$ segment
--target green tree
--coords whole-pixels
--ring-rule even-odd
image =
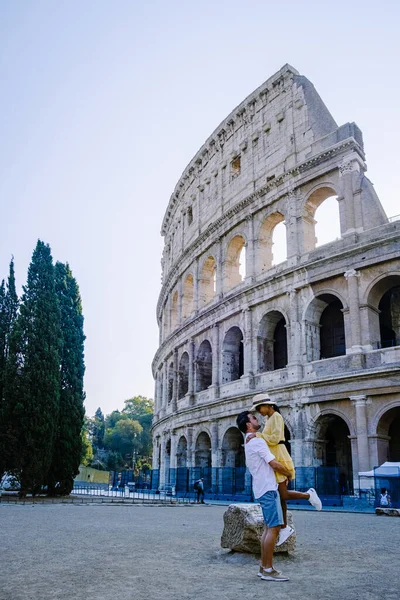
[[[139,395],[125,401],[125,407],[122,412],[123,415],[127,416],[131,419],[137,420],[142,425],[142,432],[140,436],[139,454],[143,456],[152,456],[152,443],[151,430],[154,407],[154,400]]]
[[[85,465],[83,466],[88,466],[92,463],[93,459],[93,450],[92,445],[89,439],[88,432],[84,426],[81,433],[81,443],[82,451],[80,464]]]
[[[100,407],[96,411],[94,417],[90,419],[90,435],[92,440],[92,444],[95,450],[99,449],[104,447],[105,420],[105,419]]]
[[[27,285],[23,289],[20,310],[11,332],[6,366],[5,389],[9,426],[9,434],[16,443],[17,453],[13,453],[11,469],[18,472],[21,484],[21,496],[30,491],[36,493],[46,482],[53,455],[53,450],[59,411],[60,379],[60,353],[61,347],[60,312],[55,288],[54,271],[50,247],[39,240],[34,251],[28,271]]]
[[[78,474],[82,453],[82,438],[81,434],[84,416],[84,401],[83,380],[85,368],[84,363],[84,340],[82,307],[78,284],[73,276],[68,264],[57,262],[55,266],[55,287],[60,309],[60,318],[62,337],[60,371],[61,383],[57,431],[54,442],[53,457],[48,477],[48,491],[49,495],[59,494],[64,495],[69,494],[73,487],[74,477]]]
[[[132,462],[133,453],[138,451],[140,444],[140,435],[143,429],[138,421],[128,418],[123,418],[116,422],[114,427],[106,430],[105,437],[105,443],[106,447],[115,452],[120,454],[126,460],[127,466],[131,466]]]

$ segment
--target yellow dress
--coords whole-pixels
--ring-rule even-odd
[[[264,439],[273,455],[275,456],[276,460],[282,464],[292,472],[292,480],[295,476],[295,471],[294,464],[286,447],[285,444],[279,444],[279,442],[285,440],[284,431],[284,421],[282,417],[278,412],[274,412],[271,417],[267,418],[265,426],[262,433],[257,433],[256,436]],[[275,472],[276,479],[278,483],[285,481],[287,477],[279,472]]]

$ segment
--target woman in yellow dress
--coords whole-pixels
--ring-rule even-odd
[[[255,436],[263,438],[266,442],[270,450],[278,462],[282,463],[292,474],[291,479],[295,479],[295,471],[294,464],[285,444],[284,426],[284,421],[275,402],[271,400],[268,394],[258,394],[253,399],[253,404],[252,409],[260,413],[263,417],[267,417],[264,429],[261,433],[253,434],[246,439],[246,443]],[[294,532],[291,528],[287,526],[287,500],[306,499],[318,510],[321,510],[322,504],[314,488],[310,488],[307,492],[300,492],[287,489],[288,480],[286,476],[278,472],[275,472],[281,502],[284,521],[277,545],[282,543]]]

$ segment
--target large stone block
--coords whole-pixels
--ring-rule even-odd
[[[377,507],[375,511],[377,515],[400,517],[400,509],[394,508],[387,508]]]
[[[257,554],[261,554],[260,542],[264,527],[264,522],[260,505],[258,504],[231,504],[224,514],[224,527],[221,539],[221,547],[230,549],[239,552],[245,552]],[[295,532],[289,539],[280,546],[275,548],[275,553],[287,552],[295,550],[296,536]],[[292,513],[287,513],[288,524],[294,529]]]

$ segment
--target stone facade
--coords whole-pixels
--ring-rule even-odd
[[[287,64],[245,100],[218,127],[185,169],[170,199],[161,228],[165,241],[162,263],[162,287],[156,309],[161,341],[152,365],[155,382],[155,413],[153,425],[154,468],[160,470],[160,485],[168,483],[171,469],[190,467],[236,467],[244,465],[241,433],[235,427],[236,414],[250,405],[253,394],[267,391],[281,408],[291,443],[291,452],[296,466],[338,466],[344,490],[359,486],[357,472],[367,470],[387,460],[400,460],[400,220],[388,219],[367,176],[362,134],[354,122],[338,127],[311,83]],[[315,232],[315,211],[329,197],[336,197],[341,238],[318,247]],[[274,265],[273,238],[275,228],[283,223],[286,230],[286,260]]]

